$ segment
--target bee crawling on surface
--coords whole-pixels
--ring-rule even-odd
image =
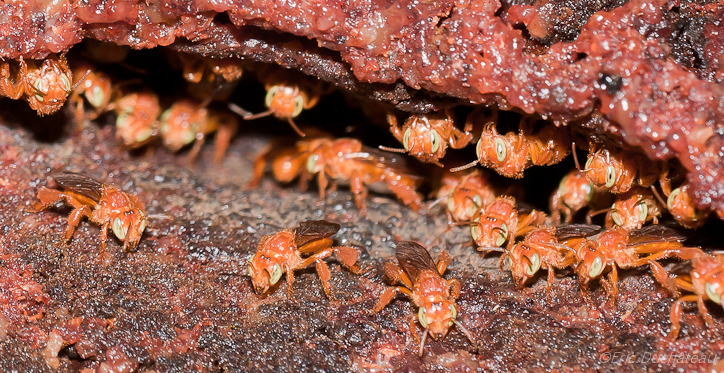
[[[185,146],[194,143],[189,155],[189,159],[192,163],[199,153],[207,135],[216,132],[214,163],[220,163],[227,148],[238,127],[238,122],[235,116],[226,112],[213,112],[202,105],[197,104],[189,100],[178,100],[162,114],[159,120],[160,124],[160,134],[166,147],[173,152],[178,151]]]
[[[676,281],[677,288],[694,293],[689,295],[682,296],[673,303],[670,313],[671,327],[669,335],[670,339],[675,340],[679,334],[680,328],[680,321],[683,303],[696,301],[699,311],[707,326],[710,327],[715,324],[711,315],[706,308],[705,301],[710,300],[722,307],[722,298],[724,298],[724,256],[713,256],[702,253],[691,260],[693,269],[688,280],[677,278]]]
[[[492,202],[482,207],[474,214],[471,225],[471,236],[474,242],[479,246],[477,250],[484,251],[509,251],[512,247],[517,236],[526,234],[535,226],[542,223],[545,219],[545,214],[537,210],[533,210],[527,214],[519,214],[514,197],[505,196],[499,196]]]
[[[110,228],[117,238],[122,241],[124,250],[134,249],[139,242],[148,222],[144,207],[140,200],[133,194],[123,192],[114,186],[104,184],[87,176],[68,172],[63,172],[52,176],[59,189],[53,189],[42,187],[37,192],[38,201],[34,207],[39,211],[47,208],[59,202],[63,201],[73,209],[70,214],[68,220],[69,225],[65,237],[66,241],[70,240],[81,218],[85,216],[92,222],[101,225],[101,231],[100,235],[102,252],[106,249],[107,232]]]
[[[625,269],[649,265],[655,279],[671,293],[676,296],[678,293],[674,280],[670,278],[662,266],[656,261],[668,258],[678,258],[684,260],[689,260],[703,253],[699,248],[683,246],[684,238],[671,229],[661,226],[655,225],[632,231],[619,227],[614,227],[603,232],[596,236],[584,240],[575,248],[578,261],[577,273],[579,278],[581,290],[586,300],[588,283],[609,271],[608,280],[601,279],[601,283],[611,299],[612,307],[615,303],[618,293],[618,275],[617,268]]]
[[[495,192],[490,181],[485,177],[481,171],[476,169],[466,173],[446,173],[442,178],[442,185],[436,194],[437,199],[434,203],[442,201],[445,203],[449,223],[470,221],[478,210],[494,201],[496,197]]]
[[[536,228],[525,236],[523,240],[515,244],[512,249],[501,256],[499,266],[502,272],[505,263],[510,270],[515,284],[520,288],[526,285],[529,280],[533,278],[540,269],[548,270],[546,291],[550,290],[555,276],[554,269],[561,269],[577,264],[577,259],[573,249],[581,240],[598,232],[602,228],[594,225],[567,225],[558,227],[543,226]]]
[[[429,114],[419,114],[411,115],[405,122],[401,130],[399,127],[396,116],[392,113],[387,113],[387,118],[391,131],[395,138],[403,144],[404,149],[391,148],[380,146],[381,150],[403,153],[408,153],[423,162],[430,163],[443,167],[439,160],[444,157],[448,146],[454,149],[460,149],[466,147],[473,139],[473,134],[469,132],[473,129],[472,123],[467,123],[463,132],[455,127],[452,113],[447,109],[440,112]]]
[[[75,88],[72,84],[72,73],[63,54],[59,56],[52,54],[42,61],[19,59],[19,70],[15,77],[11,77],[10,62],[3,62],[0,67],[0,94],[13,99],[18,99],[24,95],[30,106],[34,110],[41,116],[54,113],[61,108],[70,94]]]
[[[324,136],[318,138],[298,140],[293,148],[281,149],[274,152],[264,152],[255,163],[255,177],[251,185],[256,185],[264,170],[266,164],[271,158],[273,162],[273,171],[278,180],[288,182],[301,175],[300,183],[304,189],[309,178],[317,174],[320,198],[324,199],[329,182],[328,177],[332,179],[332,189],[336,188],[337,181],[348,182],[361,216],[366,216],[366,206],[365,199],[368,193],[368,187],[381,192],[392,192],[406,205],[410,206],[414,211],[418,210],[422,202],[422,197],[415,191],[420,178],[410,173],[404,166],[404,160],[395,154],[386,153],[374,148],[365,147],[359,140],[349,138],[331,139]]]
[[[333,299],[330,286],[330,272],[328,266],[323,260],[334,253],[340,259],[343,266],[355,273],[359,270],[357,262],[359,255],[358,249],[343,246],[333,247],[331,238],[340,228],[339,224],[321,220],[301,222],[298,228],[283,230],[275,234],[263,237],[260,242],[255,253],[249,262],[248,270],[254,288],[257,294],[265,294],[270,287],[278,283],[284,273],[287,275],[288,295],[291,296],[295,270],[302,269],[315,264],[324,292],[329,298]],[[312,254],[305,258],[301,257],[307,254]]]
[[[450,256],[443,250],[436,265],[427,250],[420,244],[410,241],[404,241],[397,244],[395,250],[399,265],[388,262],[384,266],[386,276],[394,283],[399,283],[404,286],[388,287],[380,297],[379,301],[369,313],[377,313],[390,303],[397,293],[403,293],[409,296],[413,302],[419,309],[417,316],[413,315],[410,325],[410,330],[416,338],[418,335],[414,332],[416,318],[424,330],[419,349],[419,355],[422,356],[426,338],[429,333],[435,341],[445,337],[451,327],[455,324],[468,339],[473,346],[477,346],[470,333],[456,320],[458,313],[455,301],[460,296],[461,284],[457,279],[445,280],[442,275],[450,262]]]

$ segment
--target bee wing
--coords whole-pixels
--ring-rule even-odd
[[[556,227],[555,232],[556,239],[560,241],[567,240],[573,238],[580,238],[592,236],[600,231],[601,227],[597,225],[579,224],[568,225],[560,226]]]
[[[397,258],[400,265],[413,283],[417,282],[419,274],[424,270],[430,270],[437,274],[437,268],[432,258],[426,248],[416,242],[408,241],[405,241],[398,243],[395,249]]]
[[[55,181],[62,189],[72,191],[87,197],[97,202],[101,199],[105,187],[104,184],[92,178],[81,174],[69,172],[62,172],[52,176]]]
[[[687,237],[682,236],[674,229],[659,225],[652,225],[640,229],[634,230],[629,233],[629,245],[638,245],[665,241],[666,242],[683,242]]]
[[[396,172],[396,173],[404,175],[417,181],[422,179],[422,178],[411,173],[411,172],[407,167],[406,159],[398,154],[385,152],[378,149],[365,146],[362,146],[360,151],[346,154],[343,156],[347,159],[352,159],[373,165],[377,167],[388,169]]]
[[[316,220],[314,221],[309,221],[301,222],[299,226],[294,229],[295,241],[296,247],[301,247],[313,241],[329,237],[335,234],[342,227],[338,224],[322,220]]]

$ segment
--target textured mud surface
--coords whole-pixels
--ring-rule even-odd
[[[623,272],[618,307],[610,307],[603,289],[594,287],[592,307],[583,302],[574,276],[560,277],[547,297],[542,277],[531,290],[515,290],[509,275],[499,272],[495,255],[485,258],[471,247],[466,226],[448,229],[445,215],[436,209],[419,215],[386,196],[370,196],[368,219],[360,219],[349,192],[343,188],[320,203],[316,192],[300,193],[266,178],[258,189],[247,190],[251,161],[268,139],[250,134],[236,139],[222,165],[211,167],[212,147],[205,148],[196,166],[189,167],[184,157],[170,155],[163,150],[133,156],[118,147],[111,127],[92,128],[43,143],[5,111],[0,129],[0,231],[0,370],[8,372],[79,371],[91,372],[286,371],[543,371],[614,371],[671,370],[704,371],[724,354],[722,310],[712,309],[716,325],[708,330],[694,310],[684,313],[682,334],[675,343],[666,339],[671,297],[652,280],[647,269]],[[382,263],[392,257],[395,240],[416,240],[431,248],[434,258],[444,248],[454,257],[446,276],[459,278],[463,285],[458,318],[477,339],[477,352],[459,331],[453,330],[441,341],[428,340],[423,358],[417,357],[417,344],[408,327],[416,309],[402,296],[377,315],[365,316],[383,290]],[[263,299],[254,295],[245,265],[260,237],[308,219],[328,219],[344,226],[335,237],[337,243],[362,247],[364,276],[355,276],[332,263],[333,303],[325,297],[314,270],[297,273],[293,298],[288,298],[283,285]],[[68,245],[64,241],[68,209],[59,208],[37,213],[32,210],[37,187],[45,185],[47,173],[64,169],[81,172],[137,194],[151,214],[167,214],[173,219],[155,219],[135,252],[124,252],[116,238],[109,239],[107,254],[100,253],[99,227],[84,220]]]
[[[722,84],[724,77],[724,7],[718,2],[628,1],[527,1],[499,2],[495,0],[417,2],[351,1],[250,2],[227,1],[141,2],[120,0],[114,1],[48,2],[21,1],[4,4],[0,10],[0,56],[7,58],[43,58],[50,52],[63,52],[87,36],[139,49],[163,46],[210,55],[235,56],[283,65],[321,78],[360,95],[389,102],[406,111],[432,111],[457,103],[496,104],[506,110],[519,110],[564,124],[592,114],[602,116],[595,128],[620,143],[638,147],[653,159],[677,159],[688,171],[696,204],[711,208],[724,218],[724,98]]]

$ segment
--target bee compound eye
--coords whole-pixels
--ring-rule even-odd
[[[115,218],[112,224],[112,230],[113,232],[119,240],[124,240],[126,236],[126,231],[120,218],[116,217],[118,218]]]
[[[426,317],[426,312],[424,307],[420,307],[418,313],[418,318],[420,323],[422,327],[426,329],[428,326],[428,321]]]
[[[501,138],[499,137],[495,139],[495,149],[498,162],[502,162],[506,159],[507,155],[507,149],[506,151],[505,141]]]

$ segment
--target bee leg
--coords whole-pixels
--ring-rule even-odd
[[[553,285],[555,278],[555,271],[553,267],[552,266],[548,266],[547,268],[548,272],[547,277],[547,284],[545,288],[546,296],[550,296],[550,291]]]
[[[404,137],[404,136],[399,127],[398,122],[396,117],[393,112],[388,112],[387,115],[387,120],[390,125],[390,130],[394,137],[401,143],[403,143]]]
[[[616,266],[613,266],[611,271],[608,276],[608,281],[601,279],[601,281],[610,298],[611,306],[614,310],[616,307],[616,303],[618,292],[618,288],[617,284],[618,278]]]
[[[70,241],[75,229],[83,216],[90,216],[91,212],[87,206],[83,205],[71,198],[67,198],[69,203],[74,208],[69,215],[68,220],[68,228],[66,232],[66,241]]]
[[[232,138],[235,135],[238,128],[238,122],[234,116],[227,115],[222,118],[226,120],[220,123],[216,134],[215,145],[214,161],[216,164],[220,164],[224,154],[228,148]]]
[[[259,183],[264,174],[266,166],[269,161],[270,153],[272,149],[272,145],[268,145],[256,159],[255,158],[253,169],[253,179],[249,182],[248,187],[252,188],[256,187]]]
[[[359,270],[360,268],[357,262],[359,257],[359,252],[356,248],[343,246],[338,247],[334,247],[333,249],[336,255],[340,260],[345,267],[355,274],[360,274]]]
[[[325,171],[322,171],[318,173],[318,186],[320,198],[321,201],[325,200],[325,195],[328,184],[328,181],[325,175]]]
[[[322,285],[324,291],[327,296],[330,300],[330,301],[334,301],[334,297],[332,296],[331,289],[330,280],[331,276],[328,265],[320,259],[315,261],[316,269]]]
[[[189,153],[188,158],[188,160],[189,164],[193,165],[205,141],[205,135],[200,133],[196,134],[196,139],[192,148]]]
[[[676,300],[672,305],[670,313],[670,317],[671,325],[670,332],[668,336],[670,339],[675,340],[679,334],[680,328],[681,307],[684,302],[698,301],[699,296],[695,295],[687,295]]]
[[[666,288],[668,292],[672,294],[673,297],[678,297],[679,293],[675,283],[674,279],[669,277],[668,274],[662,266],[658,262],[654,261],[650,261],[650,266],[653,275],[659,284]]]
[[[16,79],[16,83],[14,84],[11,82],[10,77],[9,62],[4,63],[2,70],[0,72],[0,87],[2,90],[4,95],[11,99],[17,100],[21,97],[24,92],[24,87],[25,81],[22,77],[27,73],[27,68],[24,61],[21,59],[20,66],[21,64],[21,71]]]
[[[697,299],[697,303],[700,313],[706,324],[709,328],[713,327],[714,323],[714,321],[708,310],[705,305],[703,296],[699,295]]]
[[[287,280],[287,286],[288,284],[287,291],[287,296],[290,300],[292,298],[294,277],[293,269],[286,265],[285,264],[285,269]]]
[[[365,218],[367,210],[365,202],[368,192],[367,188],[364,185],[358,171],[354,171],[350,178],[350,187],[361,216]]]
[[[438,257],[437,264],[436,264],[438,272],[442,275],[445,271],[449,264],[451,260],[451,259],[449,255],[446,251],[442,251]]]
[[[106,250],[106,244],[108,233],[107,233],[110,228],[110,222],[107,222],[102,225],[100,234],[101,248],[101,255],[105,254]]]
[[[397,293],[400,292],[407,294],[411,296],[411,292],[409,289],[402,287],[387,287],[383,293],[379,296],[379,300],[375,306],[370,310],[365,312],[365,314],[372,314],[376,313],[380,311],[392,301]]]
[[[418,211],[422,203],[422,198],[415,190],[414,182],[408,178],[404,177],[398,179],[398,175],[386,173],[384,179],[389,188],[404,204],[408,206],[414,211]]]
[[[449,291],[450,291],[450,295],[453,299],[457,299],[459,297],[461,290],[461,283],[456,279],[452,279],[447,282]]]
[[[39,201],[34,204],[33,207],[37,213],[48,207],[62,200],[68,196],[58,190],[41,187],[37,193],[37,197]]]

